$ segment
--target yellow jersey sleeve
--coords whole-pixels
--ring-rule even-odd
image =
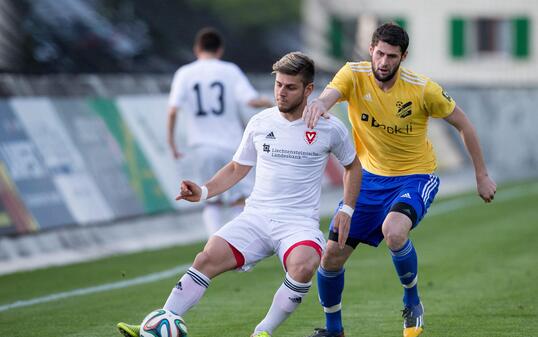
[[[350,67],[349,63],[346,63],[337,73],[332,80],[326,87],[334,89],[340,92],[341,96],[339,101],[349,101],[351,96],[352,91],[354,86],[353,83],[353,77],[354,79],[353,73]]]
[[[425,109],[429,116],[436,118],[444,118],[450,115],[453,111],[456,105],[456,103],[443,89],[440,85],[433,81],[428,80],[424,90],[424,101]]]

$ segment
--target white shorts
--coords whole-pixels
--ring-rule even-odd
[[[197,146],[192,149],[192,155],[195,171],[198,176],[198,181],[201,185],[205,183],[211,178],[224,166],[232,160],[234,152],[230,150],[211,146]],[[208,202],[221,202],[225,204],[231,204],[242,198],[245,198],[249,196],[252,190],[254,183],[254,169],[251,169],[248,175],[227,191],[215,197],[208,199]]]
[[[244,271],[251,269],[257,262],[274,254],[277,254],[285,270],[285,259],[292,249],[299,245],[305,244],[311,246],[321,254],[325,246],[325,240],[323,234],[319,229],[319,223],[311,218],[299,218],[287,220],[273,219],[265,215],[245,211],[237,217],[226,224],[214,234],[224,239],[243,255],[244,260],[244,264],[238,267]]]

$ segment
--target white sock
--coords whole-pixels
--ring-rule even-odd
[[[180,316],[182,315],[192,307],[197,304],[205,292],[211,281],[209,278],[191,266],[185,275],[184,274],[177,284],[172,290],[164,306],[164,309],[169,310]]]
[[[222,225],[221,213],[222,207],[221,205],[213,204],[206,204],[203,210],[202,214],[207,233],[211,235],[217,231]]]
[[[298,306],[302,301],[302,299],[308,292],[312,282],[304,283],[298,282],[292,279],[290,275],[286,273],[286,277],[284,282],[277,291],[274,296],[272,304],[266,316],[258,325],[255,329],[255,333],[258,332],[265,331],[271,334],[284,320],[288,318],[293,311],[295,311]]]

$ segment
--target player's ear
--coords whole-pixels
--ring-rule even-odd
[[[375,47],[371,44],[369,46],[369,54],[372,58],[373,55],[373,52]]]
[[[408,54],[408,53],[407,49],[404,54],[402,56],[401,61],[404,61],[406,58]]]
[[[310,83],[306,85],[305,90],[305,97],[307,97],[313,92],[314,88],[314,83]]]

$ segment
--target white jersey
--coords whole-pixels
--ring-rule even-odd
[[[290,122],[283,117],[276,106],[263,111],[252,117],[245,130],[241,143],[234,156],[233,160],[242,165],[256,166],[256,173],[253,191],[247,200],[245,211],[249,210],[262,213],[277,219],[282,218],[309,217],[319,222],[319,215],[321,184],[323,175],[329,154],[333,153],[343,166],[349,165],[356,156],[356,152],[348,134],[348,130],[338,118],[320,119],[315,129],[309,129],[302,119]]]
[[[249,101],[259,95],[249,82],[244,73],[235,64],[217,59],[201,59],[181,67],[175,73],[169,98],[169,106],[178,108],[185,117],[186,123],[185,127],[188,146],[207,145],[230,149],[234,151],[239,143],[243,130],[243,124],[240,113],[240,104],[245,105]]]

